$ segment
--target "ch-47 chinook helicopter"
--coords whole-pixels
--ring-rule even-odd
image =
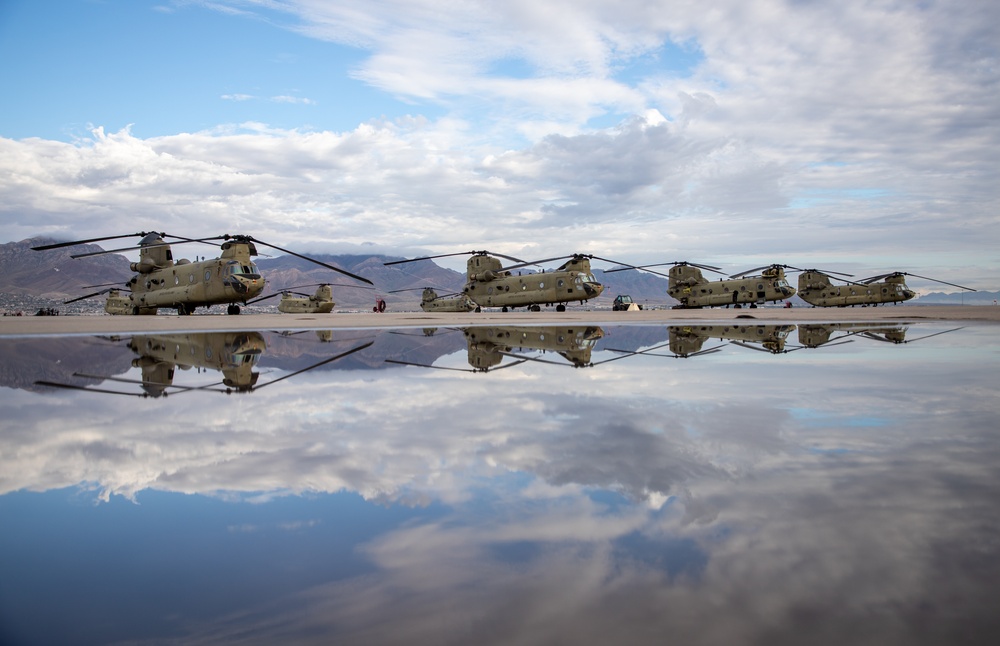
[[[247,302],[248,305],[270,299],[280,295],[281,299],[277,307],[280,312],[301,314],[330,313],[335,305],[332,294],[332,286],[345,287],[352,287],[366,289],[374,289],[371,287],[356,285],[321,283],[290,287],[273,294]],[[312,295],[291,290],[303,288],[317,286],[316,290]]]
[[[665,275],[648,268],[672,265],[667,276],[669,280],[667,293],[679,302],[675,309],[697,308],[721,306],[741,308],[744,304],[754,307],[765,302],[785,300],[795,294],[795,289],[787,283],[782,265],[774,264],[749,270],[712,282],[703,276],[701,269],[722,274],[718,267],[684,261],[674,261],[634,267],[630,266],[609,269],[605,273],[632,269],[640,269],[659,275]],[[759,275],[747,276],[759,271]]]
[[[825,272],[814,269],[800,270],[798,293],[800,297],[808,303],[818,307],[842,307],[859,305],[866,306],[876,306],[882,303],[898,303],[914,298],[917,294],[907,287],[904,276],[911,276],[971,291],[977,290],[936,279],[905,272],[893,272],[863,279],[857,282],[844,280],[845,285],[834,285],[829,274],[836,272]]]
[[[615,262],[587,254],[578,254],[529,262],[489,251],[473,251],[438,255],[383,263],[388,266],[410,262],[459,255],[471,255],[467,263],[467,280],[462,293],[475,303],[477,312],[483,307],[500,307],[504,312],[510,308],[525,307],[531,311],[540,311],[540,305],[556,305],[557,311],[565,311],[565,303],[587,301],[600,295],[604,288],[595,278],[590,267],[590,259]],[[555,270],[521,275],[512,273],[516,269],[564,259],[568,260]],[[518,264],[504,267],[499,258],[510,260]]]
[[[132,313],[132,302],[130,296],[122,293],[122,289],[119,283],[114,283],[115,287],[110,287],[106,289],[91,293],[65,301],[64,304],[68,304],[103,294],[107,293],[104,309],[108,314],[117,315],[127,315]],[[108,285],[107,284],[89,286],[84,288],[104,287]]]
[[[137,246],[72,255],[73,258],[138,250],[140,260],[130,265],[131,270],[138,273],[128,281],[130,307],[126,313],[137,315],[154,315],[160,307],[175,308],[180,315],[190,314],[198,307],[209,307],[215,304],[228,304],[228,313],[234,315],[240,312],[239,302],[245,304],[264,289],[264,280],[251,258],[257,254],[257,244],[295,256],[369,284],[371,281],[336,267],[245,235],[225,235],[199,239],[194,239],[154,232],[136,233],[45,245],[31,248],[38,251],[130,237],[142,237]],[[193,262],[186,259],[174,260],[170,243],[165,242],[166,237],[182,243],[196,242],[208,244],[221,240],[221,255],[217,258]],[[110,311],[110,303],[105,307]]]
[[[420,306],[424,312],[467,312],[475,310],[478,306],[464,293],[453,293],[440,295],[432,288],[427,287],[423,288],[417,288],[394,290],[387,293],[398,293],[423,289]]]

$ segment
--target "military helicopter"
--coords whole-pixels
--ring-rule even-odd
[[[468,312],[476,309],[476,305],[465,293],[452,293],[440,295],[432,287],[413,288],[389,291],[390,294],[423,289],[420,306],[424,312]]]
[[[235,315],[240,313],[239,305],[260,294],[264,287],[264,280],[250,258],[258,254],[256,245],[262,245],[306,260],[369,284],[369,280],[338,268],[245,235],[225,235],[199,239],[193,239],[154,232],[137,233],[44,245],[31,248],[38,251],[129,237],[142,237],[137,246],[72,255],[73,258],[138,250],[140,260],[129,267],[138,274],[126,283],[130,290],[130,313],[134,315],[155,315],[160,307],[175,308],[180,315],[190,314],[199,306],[207,308],[215,304],[228,304],[228,314]],[[220,239],[222,252],[219,258],[193,262],[186,259],[174,261],[171,246],[164,238],[176,239],[179,243],[195,242],[209,244]],[[123,309],[116,299],[115,310]]]
[[[605,273],[632,269],[640,269],[659,275],[665,275],[648,268],[668,265],[672,265],[667,276],[669,280],[667,293],[679,302],[675,309],[696,308],[722,306],[739,308],[746,304],[753,308],[766,302],[784,300],[795,294],[795,290],[786,281],[782,265],[774,264],[731,275],[728,280],[710,281],[702,274],[701,269],[722,274],[719,267],[683,261],[674,261],[634,267],[630,266],[609,269]],[[760,275],[746,276],[760,270]]]
[[[531,311],[540,311],[540,305],[556,305],[557,311],[565,311],[565,303],[585,301],[598,297],[604,289],[591,272],[590,259],[614,262],[588,254],[577,254],[529,262],[489,251],[471,251],[438,255],[383,263],[387,266],[430,259],[459,255],[471,255],[467,263],[467,281],[462,291],[476,306],[475,311],[481,311],[481,307],[498,307],[507,312],[509,308],[524,307]],[[569,259],[555,270],[546,272],[514,275],[512,271],[520,268],[565,259]],[[504,268],[499,258],[510,260],[518,263]]]
[[[64,304],[68,304],[103,294],[108,293],[104,307],[106,313],[113,315],[128,315],[132,313],[132,304],[130,296],[122,293],[122,289],[116,282],[113,287],[65,301]],[[102,287],[106,285],[92,285],[84,288]]]
[[[903,272],[893,272],[867,278],[857,282],[846,280],[844,285],[834,285],[829,274],[836,273],[811,269],[802,271],[799,277],[799,296],[808,303],[818,307],[842,307],[859,305],[866,306],[876,306],[882,303],[899,303],[914,298],[917,294],[907,287],[904,276],[908,275],[970,291],[976,290],[936,279]]]
[[[332,286],[361,288],[362,289],[374,289],[370,287],[357,285],[321,283],[290,287],[273,294],[247,302],[248,305],[270,299],[280,295],[281,299],[278,306],[279,311],[285,313],[309,314],[320,313],[330,313],[335,305],[332,296]],[[316,290],[312,295],[291,290],[303,288],[317,286]]]

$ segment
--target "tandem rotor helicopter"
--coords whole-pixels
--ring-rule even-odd
[[[281,299],[277,308],[281,312],[286,313],[305,314],[330,313],[335,305],[332,294],[332,286],[343,287],[351,287],[365,289],[373,289],[375,288],[361,285],[352,285],[336,283],[317,283],[290,287],[276,293],[247,302],[248,305],[267,300],[280,295]],[[312,295],[292,290],[305,288],[317,286],[316,290]]]
[[[640,269],[659,275],[665,275],[648,268],[671,265],[669,272],[668,294],[680,303],[674,309],[681,309],[721,306],[741,308],[744,304],[753,307],[767,302],[785,300],[797,292],[786,280],[782,265],[775,264],[756,268],[732,275],[725,279],[712,282],[705,278],[701,270],[723,274],[718,267],[684,261],[673,261],[649,265],[617,267],[604,271],[608,273],[633,269]],[[759,275],[748,275],[760,271]]]
[[[138,250],[140,261],[131,263],[130,270],[137,272],[126,284],[130,291],[127,304],[120,290],[103,290],[80,298],[85,298],[110,292],[105,308],[111,314],[155,315],[160,307],[176,309],[179,315],[191,314],[197,307],[209,307],[215,304],[227,304],[229,315],[240,314],[240,306],[261,293],[266,283],[251,258],[258,255],[256,244],[298,257],[370,285],[371,281],[336,267],[245,235],[225,235],[199,239],[194,239],[154,232],[135,233],[44,245],[31,248],[40,251],[124,238],[141,237],[140,243],[132,247],[71,255],[75,258]],[[217,258],[193,262],[186,259],[174,260],[170,244],[166,238],[177,240],[174,244],[194,242],[208,244],[221,240],[221,255]]]
[[[396,290],[391,291],[387,293],[399,293],[407,291],[423,290],[422,293],[420,307],[425,312],[467,312],[475,310],[477,306],[465,293],[452,293],[440,295],[431,287],[425,287],[423,288],[415,288]]]
[[[971,291],[976,290],[949,282],[899,271],[870,277],[856,282],[844,280],[845,285],[833,285],[830,274],[836,272],[825,272],[814,269],[800,270],[798,294],[807,303],[817,307],[842,307],[859,305],[866,306],[876,306],[883,303],[898,303],[914,298],[917,293],[907,287],[904,276],[911,276]]]
[[[534,261],[527,261],[497,253],[486,251],[471,251],[436,255],[411,259],[386,262],[385,266],[458,255],[470,255],[467,264],[467,279],[462,294],[474,303],[477,313],[483,307],[498,307],[507,312],[509,308],[524,307],[531,311],[540,311],[540,305],[556,305],[556,311],[565,311],[565,303],[582,302],[596,298],[603,292],[604,286],[598,282],[591,271],[590,260],[594,259],[615,264],[625,264],[588,254],[576,254]],[[524,274],[513,274],[512,270],[559,260],[567,260],[555,270]],[[461,307],[464,301],[456,299],[441,307]],[[501,258],[517,263],[504,267]],[[467,311],[459,309],[443,311]],[[432,299],[428,307],[434,305]]]

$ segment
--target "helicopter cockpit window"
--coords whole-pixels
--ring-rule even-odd
[[[241,265],[236,261],[231,261],[226,268],[226,275],[241,275],[250,278],[255,278],[259,277],[259,273],[257,267],[252,263],[245,265]]]

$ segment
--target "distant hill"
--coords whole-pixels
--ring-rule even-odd
[[[950,304],[954,305],[958,304],[973,305],[991,305],[1000,298],[1000,292],[979,291],[973,292],[963,291],[965,292],[954,293],[932,292],[919,297],[911,302],[917,304]]]
[[[70,258],[71,254],[89,253],[103,250],[100,246],[91,244],[44,251],[33,251],[31,247],[54,243],[59,241],[45,237],[36,237],[25,240],[0,245],[0,293],[40,297],[61,300],[82,295],[86,286],[120,283],[123,287],[133,274],[129,267],[129,260],[120,254],[110,254],[77,259]]]

